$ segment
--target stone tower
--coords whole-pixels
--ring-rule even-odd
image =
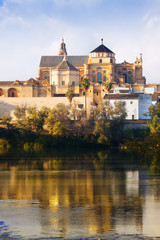
[[[62,56],[67,55],[66,46],[65,42],[64,44],[64,40],[62,37],[62,42],[60,46],[59,55],[60,56]]]

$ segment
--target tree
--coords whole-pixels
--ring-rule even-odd
[[[15,117],[16,115],[17,120],[17,124],[18,128],[23,129],[21,130],[32,131],[37,133],[41,133],[43,131],[43,127],[46,119],[48,115],[48,108],[44,107],[40,110],[37,110],[36,107],[29,107],[24,106],[20,107],[16,107],[15,111],[14,112]]]
[[[148,111],[149,109],[149,115],[151,119],[147,122],[149,123],[147,123],[150,129],[150,132],[153,133],[160,133],[160,102],[158,103],[154,106],[153,105],[149,106]]]
[[[94,135],[96,136],[98,143],[108,143],[113,142],[111,143],[117,145],[122,138],[124,122],[126,116],[126,112],[125,103],[123,102],[118,101],[113,103],[115,104],[113,105],[109,104],[108,102],[106,103],[101,103],[101,104],[99,108],[99,112],[97,120],[95,122]]]
[[[108,103],[106,103],[106,113],[109,119],[113,119],[113,120],[117,119],[121,119],[123,120],[125,119],[127,115],[126,110],[126,105],[125,107],[126,103],[125,102],[117,101],[116,102],[115,100],[114,105],[112,105]]]
[[[74,96],[73,90],[72,89],[68,89],[67,94],[66,92],[66,97],[67,97],[70,103],[71,103]]]
[[[85,116],[86,114],[86,104],[87,106],[86,101],[86,92],[88,89],[90,85],[89,79],[85,78],[81,80],[81,86],[84,88],[85,92]]]
[[[108,103],[109,101],[109,94],[112,88],[112,82],[111,84],[108,80],[105,84],[105,89],[107,90],[108,96]]]
[[[3,115],[2,117],[1,124],[9,129],[13,128],[13,124],[11,123],[12,119],[11,117],[7,115]]]
[[[63,104],[57,104],[56,107],[55,107],[49,111],[48,117],[46,118],[46,122],[47,128],[50,134],[55,135],[64,135],[67,131],[66,131],[69,127],[70,120],[68,116],[69,116],[69,112],[68,107]],[[65,128],[65,132],[64,130]],[[63,131],[63,134],[62,133]]]

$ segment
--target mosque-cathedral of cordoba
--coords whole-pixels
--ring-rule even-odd
[[[87,55],[79,56],[73,56],[67,55],[66,45],[62,39],[58,56],[42,56],[41,59],[37,79],[32,78],[26,81],[0,81],[0,104],[3,100],[10,105],[15,102],[15,104],[25,104],[33,102],[37,106],[39,103],[42,97],[45,106],[47,103],[52,102],[52,107],[56,103],[61,102],[66,103],[66,99],[65,94],[69,88],[73,90],[75,95],[75,99],[79,101],[79,103],[84,104],[84,97],[85,93],[80,84],[83,78],[88,78],[90,82],[90,86],[86,94],[91,105],[97,105],[103,98],[106,92],[105,87],[105,83],[108,81],[112,83],[113,87],[123,86],[124,87],[130,87],[142,90],[142,89],[146,83],[145,77],[143,77],[142,58],[142,54],[140,54],[140,58],[133,63],[129,63],[125,61],[122,63],[116,63],[115,53],[113,52],[103,44],[103,38],[101,41],[101,45],[96,48]],[[5,99],[9,99],[13,99],[7,102]],[[13,98],[19,98],[14,102]]]

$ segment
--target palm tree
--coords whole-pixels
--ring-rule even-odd
[[[105,84],[105,89],[107,90],[108,94],[108,104],[109,102],[109,95],[110,91],[112,88],[112,82],[111,84],[108,80]]]
[[[66,96],[68,99],[70,103],[71,103],[74,96],[73,90],[72,89],[68,89],[67,93],[66,91]]]
[[[87,106],[86,101],[86,92],[90,85],[89,79],[85,78],[81,80],[81,86],[84,88],[85,92],[85,116],[86,114],[86,104]]]

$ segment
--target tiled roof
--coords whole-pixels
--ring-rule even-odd
[[[109,94],[109,98],[111,101],[111,99],[115,100],[124,99],[138,99],[139,94],[135,93],[131,93],[133,94]],[[108,94],[105,94],[104,99],[108,99]]]
[[[62,62],[58,64],[56,68],[59,70],[68,70],[77,71],[77,69],[69,62],[65,60],[62,61]]]
[[[0,86],[4,86],[11,85],[15,82],[13,81],[0,81]]]
[[[110,53],[114,53],[104,45],[102,43],[101,45],[97,47],[97,48],[90,52],[93,53],[93,52],[100,53],[104,53],[102,52]]]
[[[55,67],[63,60],[64,56],[42,56],[41,59],[40,63],[40,67]],[[80,66],[84,66],[83,65],[88,63],[88,58],[90,57],[86,56],[67,56],[67,58],[68,62],[72,64],[72,65],[76,67]]]

